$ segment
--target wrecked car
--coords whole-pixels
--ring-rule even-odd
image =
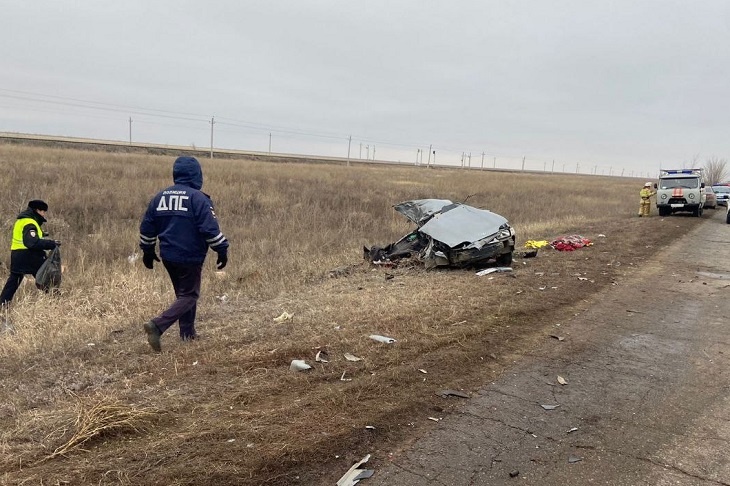
[[[416,230],[406,235],[396,242],[383,247],[364,248],[364,257],[377,264],[392,263],[400,259],[416,257],[428,269],[440,266],[468,267],[486,264],[490,260],[496,260],[497,265],[511,265],[515,242],[515,231],[508,223],[507,219],[495,213],[464,204],[442,199],[422,199],[403,202],[394,206],[395,210],[402,214],[417,226]]]

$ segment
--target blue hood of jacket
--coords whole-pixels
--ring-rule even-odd
[[[176,159],[173,166],[173,179],[175,184],[184,185],[199,190],[202,188],[203,182],[203,176],[201,166],[196,158],[183,156]]]

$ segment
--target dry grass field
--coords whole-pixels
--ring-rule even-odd
[[[232,244],[226,273],[216,274],[212,257],[206,264],[197,325],[201,340],[182,343],[174,327],[163,338],[163,353],[153,354],[140,326],[173,300],[172,288],[161,265],[149,272],[137,258],[138,222],[151,196],[171,182],[172,157],[151,156],[0,145],[0,236],[9,242],[13,219],[31,198],[42,198],[50,204],[47,230],[61,242],[65,270],[61,296],[42,295],[29,283],[20,290],[7,316],[15,332],[0,334],[0,484],[190,485],[211,484],[332,484],[362,455],[373,452],[372,466],[381,464],[438,419],[458,407],[459,399],[436,396],[440,389],[461,389],[472,393],[554,331],[559,320],[576,314],[609,285],[616,285],[656,247],[699,223],[699,218],[636,218],[641,180],[567,175],[545,175],[402,167],[283,164],[237,160],[201,160],[205,177],[203,190],[212,195],[222,229]],[[408,199],[433,197],[462,200],[469,195],[469,204],[503,214],[517,230],[518,244],[577,232],[596,241],[594,246],[570,253],[542,251],[536,259],[515,260],[513,276],[476,277],[473,270],[424,271],[421,267],[375,268],[361,259],[363,245],[390,243],[412,229],[408,222],[392,210],[392,205]],[[304,359],[314,367],[305,373],[288,371],[291,359]],[[397,338],[391,346],[368,339],[371,333]],[[315,363],[317,350],[327,350],[329,363]],[[274,321],[284,310],[294,317],[284,322]],[[344,359],[345,352],[363,358],[356,363]]]

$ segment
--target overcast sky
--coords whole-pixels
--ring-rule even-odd
[[[730,158],[730,74],[730,3],[726,0],[582,0],[560,1],[530,0],[368,0],[169,1],[165,0],[86,1],[48,0],[24,1],[0,0],[0,131],[128,140],[131,116],[133,141],[202,146],[210,145],[210,119],[215,115],[214,146],[265,151],[284,152],[347,156],[348,136],[352,136],[351,157],[374,157],[415,162],[420,147],[425,164],[429,145],[433,145],[438,163],[460,164],[461,152],[472,153],[471,166],[493,165],[520,168],[524,156],[526,169],[558,170],[605,173],[651,172],[714,156]]]

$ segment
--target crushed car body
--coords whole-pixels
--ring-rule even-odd
[[[500,265],[507,265],[511,264],[515,243],[515,232],[504,217],[490,211],[463,204],[441,199],[422,199],[403,202],[394,206],[396,210],[418,226],[416,230],[406,235],[396,242],[383,247],[365,248],[365,257],[377,264],[392,263],[400,259],[416,257],[428,269],[440,266],[449,266],[462,267],[482,265],[493,259]]]

